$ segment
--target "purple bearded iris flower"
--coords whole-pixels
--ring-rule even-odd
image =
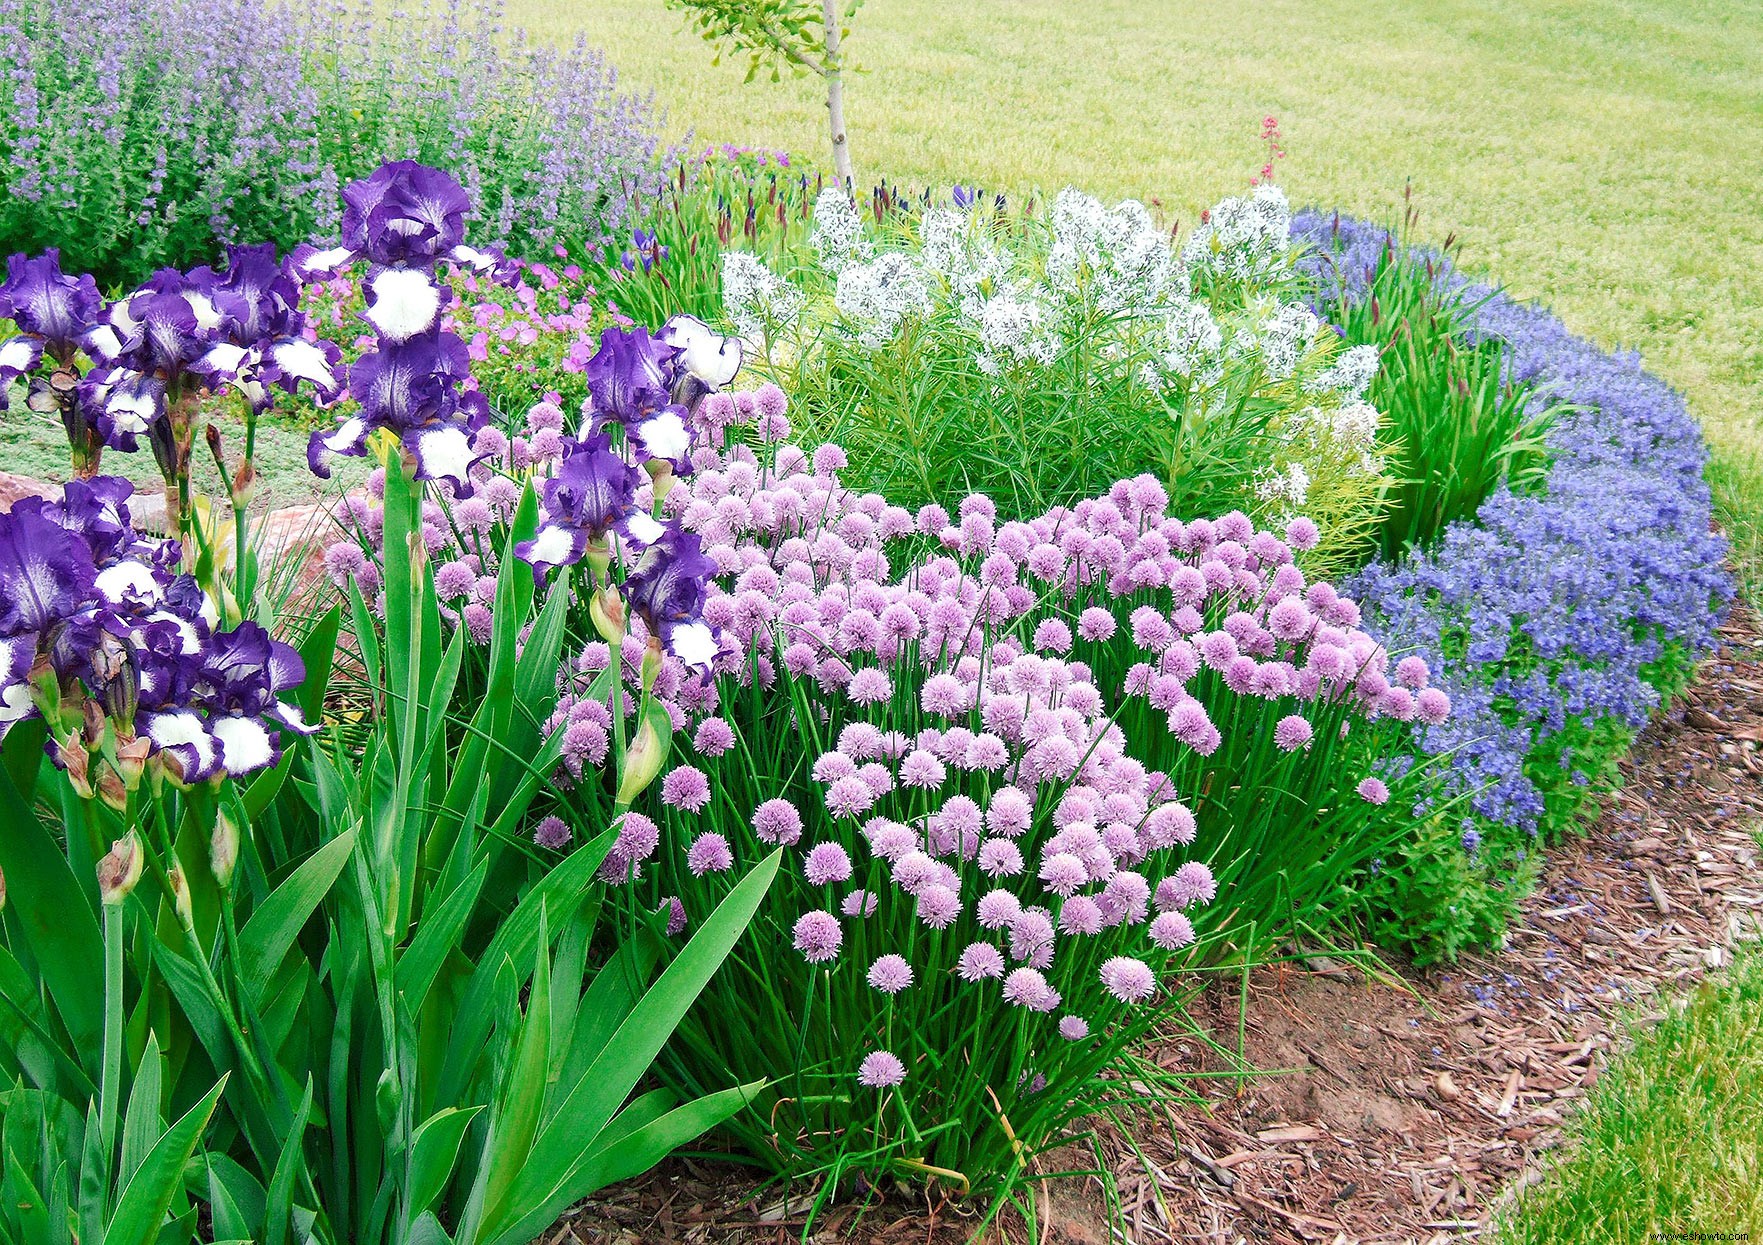
[[[488,422],[488,405],[481,393],[460,388],[469,375],[469,356],[464,342],[452,333],[436,330],[398,342],[383,341],[379,349],[362,356],[349,370],[349,392],[361,408],[331,433],[314,432],[309,443],[309,465],[314,473],[328,479],[328,455],[363,456],[366,438],[376,427],[394,431],[416,464],[415,479],[449,479],[462,497],[470,495],[469,469],[477,457],[471,447],[471,436]]]
[[[463,387],[469,376],[469,357],[464,341],[441,327],[443,312],[453,293],[434,278],[434,266],[443,259],[500,277],[513,269],[496,254],[463,245],[464,219],[472,206],[464,191],[446,173],[408,160],[387,164],[346,188],[341,247],[321,252],[304,246],[291,257],[292,270],[304,279],[339,270],[364,256],[373,265],[364,281],[367,303],[363,316],[378,334],[379,345],[350,368],[348,389],[361,408],[331,433],[314,433],[309,444],[309,464],[315,473],[327,478],[329,454],[360,456],[371,431],[384,427],[399,436],[418,480],[448,480],[460,497],[471,494],[472,436],[488,422],[488,404],[480,393]]]
[[[192,282],[207,289],[229,320],[222,335],[191,368],[213,384],[233,383],[259,413],[269,407],[268,385],[275,384],[292,395],[304,381],[320,404],[328,405],[342,395],[341,353],[334,343],[307,336],[307,321],[298,309],[301,287],[287,266],[276,260],[273,243],[256,246],[229,246],[226,272],[218,275],[201,268],[191,274]]]
[[[124,452],[135,452],[139,447],[139,438],[150,433],[167,408],[167,390],[165,382],[158,377],[119,366],[99,366],[82,377],[79,384],[77,403],[88,424],[96,430],[103,443]]]
[[[169,382],[175,382],[213,346],[226,339],[236,323],[236,314],[245,310],[243,300],[218,290],[213,274],[204,268],[190,275],[170,267],[157,271],[141,288],[112,304],[107,313],[107,326],[115,338],[113,349],[109,338],[88,334],[88,344],[103,360],[143,373],[157,373]]]
[[[556,475],[546,480],[540,489],[546,518],[532,539],[516,545],[516,555],[533,566],[536,581],[552,567],[576,563],[585,555],[590,545],[615,532],[641,546],[662,538],[664,528],[635,504],[634,496],[644,477],[611,450],[608,434],[601,432],[580,443],[565,442],[564,456]]]
[[[675,360],[679,350],[650,335],[645,327],[629,329],[607,328],[602,332],[600,348],[583,369],[589,390],[587,410],[590,420],[589,432],[597,432],[614,422],[630,430],[670,403]]]
[[[98,572],[88,543],[56,522],[43,499],[27,498],[15,503],[8,514],[0,517],[0,637],[30,635],[34,638],[59,621],[71,617],[90,601]]]
[[[319,728],[307,725],[296,705],[282,703],[280,694],[299,686],[306,676],[303,663],[294,648],[274,639],[257,623],[245,622],[233,631],[212,638],[193,689],[211,715],[208,728],[221,745],[222,764],[229,772],[238,773],[277,763],[280,757],[279,739],[270,724],[279,724],[301,733],[312,734]]]
[[[21,334],[0,344],[0,412],[8,409],[7,387],[15,380],[36,371],[46,356],[56,365],[52,376],[32,378],[28,402],[33,411],[59,412],[73,448],[76,472],[84,475],[96,469],[100,440],[84,416],[77,396],[79,377],[74,367],[75,353],[94,328],[103,305],[92,276],[71,277],[60,270],[58,249],[51,249],[33,259],[17,253],[8,259],[6,280],[0,284],[0,319],[13,319]]]
[[[61,272],[58,249],[52,248],[32,259],[17,253],[7,260],[7,278],[0,286],[0,318],[14,321],[23,335],[36,340],[41,349],[63,364],[68,361],[85,334],[94,326],[103,303],[92,275],[70,276]]]
[[[584,368],[590,395],[584,406],[590,431],[596,432],[616,422],[625,429],[629,449],[640,462],[666,464],[672,474],[683,477],[691,472],[692,413],[702,398],[731,382],[742,364],[742,348],[738,339],[721,337],[694,316],[673,316],[654,337],[644,328],[603,330],[600,348]]]
[[[517,270],[497,249],[464,245],[464,221],[471,208],[470,198],[446,172],[407,160],[384,164],[368,177],[345,187],[340,247],[322,249],[303,244],[290,256],[290,269],[299,280],[310,281],[330,277],[363,257],[377,267],[432,269],[443,259],[497,281],[508,281]]]
[[[662,647],[690,667],[706,670],[720,650],[716,636],[702,618],[709,580],[718,573],[717,563],[702,552],[699,534],[686,531],[675,521],[646,549],[635,570],[623,583],[623,593],[631,611],[643,620],[648,632]]]
[[[52,717],[53,755],[83,796],[97,791],[118,806],[152,754],[160,755],[167,776],[186,785],[224,773],[243,774],[277,761],[281,727],[311,734],[296,708],[279,699],[305,677],[298,655],[252,622],[230,632],[215,632],[216,610],[191,576],[177,573],[179,543],[141,538],[131,526],[127,503],[133,485],[119,478],[70,482],[60,505],[28,498],[0,516],[0,728],[39,712],[31,677],[34,668],[52,673],[61,703]],[[107,731],[114,735],[116,762],[110,759]]]

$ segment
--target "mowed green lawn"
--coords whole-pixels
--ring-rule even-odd
[[[1410,181],[1428,238],[1461,237],[1467,263],[1554,307],[1573,329],[1610,345],[1630,346],[1688,395],[1717,452],[1714,480],[1727,522],[1757,568],[1763,472],[1763,5],[1739,0],[1259,0],[1238,6],[1178,0],[869,0],[858,16],[848,50],[866,71],[848,89],[849,132],[860,178],[945,186],[958,180],[1004,190],[1078,185],[1106,195],[1154,198],[1184,224],[1217,197],[1241,190],[1262,161],[1256,135],[1264,114],[1280,118],[1289,154],[1277,175],[1293,199],[1392,219]],[[712,67],[710,51],[661,0],[509,0],[510,19],[545,39],[585,38],[604,49],[632,85],[654,89],[674,129],[707,141],[783,147],[824,160],[824,110],[812,80],[743,83],[745,63]]]

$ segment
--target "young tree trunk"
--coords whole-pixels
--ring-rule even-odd
[[[844,118],[838,0],[823,0],[823,14],[825,38],[825,74],[830,131],[835,173],[849,194],[854,192],[854,173],[850,156]]]

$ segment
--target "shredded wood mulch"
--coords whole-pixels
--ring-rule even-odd
[[[1478,1235],[1500,1203],[1540,1176],[1544,1154],[1560,1140],[1564,1120],[1593,1085],[1626,1020],[1730,961],[1734,943],[1763,939],[1763,853],[1756,836],[1763,819],[1763,629],[1741,612],[1723,630],[1721,648],[1683,699],[1655,718],[1624,763],[1624,786],[1588,833],[1553,850],[1542,880],[1501,951],[1433,971],[1388,976],[1317,957],[1254,971],[1245,985],[1208,990],[1194,1012],[1224,1046],[1237,1045],[1262,1076],[1195,1081],[1206,1102],[1140,1118],[1130,1141],[1108,1126],[1098,1130],[1121,1212],[1111,1229],[1099,1179],[1068,1178],[1036,1185],[1036,1237],[1013,1211],[987,1231],[986,1240],[1091,1243],[1438,1243]],[[790,1241],[800,1239],[811,1197],[754,1192],[749,1168],[676,1158],[575,1208],[543,1238],[547,1245]],[[811,1240],[950,1245],[973,1237],[977,1212],[930,1190],[898,1190],[868,1210],[836,1205],[814,1220]],[[1190,1038],[1172,1035],[1149,1052],[1169,1071],[1223,1071],[1223,1062]],[[1067,1171],[1095,1163],[1091,1156],[1066,1152]]]

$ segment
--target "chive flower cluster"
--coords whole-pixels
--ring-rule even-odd
[[[1358,608],[1324,583],[1308,583],[1292,558],[1318,535],[1305,520],[1276,537],[1239,514],[1183,522],[1167,515],[1167,493],[1150,477],[1122,481],[1110,494],[1022,522],[1002,522],[983,495],[913,513],[841,486],[842,450],[769,443],[787,423],[785,395],[772,388],[707,396],[702,405],[723,446],[701,437],[669,506],[715,567],[701,615],[719,640],[710,682],[689,679],[685,664],[664,663],[653,689],[690,748],[661,779],[657,809],[627,814],[601,878],[629,886],[635,913],[668,908],[680,928],[706,915],[749,865],[781,845],[791,860],[760,911],[765,953],[732,963],[710,988],[723,1003],[701,1010],[699,1049],[729,1052],[737,1074],[825,1086],[815,1094],[902,1089],[889,1114],[833,1114],[882,1150],[899,1144],[920,1111],[943,1120],[990,1085],[1011,1114],[1070,1109],[1173,988],[1218,888],[1195,815],[1169,775],[1143,763],[1114,719],[1128,702],[1155,712],[1162,748],[1203,761],[1225,738],[1213,719],[1221,701],[1254,702],[1275,745],[1299,764],[1321,724],[1445,721],[1451,704],[1417,658],[1396,662],[1358,627]],[[616,712],[640,683],[642,643],[627,636],[618,661],[627,693],[614,697],[600,677],[614,659],[605,643],[583,650],[551,729],[563,731],[564,766],[575,779],[605,758]],[[786,1167],[812,1161],[826,1113],[805,1109],[800,1135],[766,1135]],[[1342,782],[1342,795],[1373,810],[1380,781],[1361,772]],[[975,1061],[959,1070],[935,1055],[954,1041]],[[772,1035],[759,1048],[739,1034],[744,1025]]]

